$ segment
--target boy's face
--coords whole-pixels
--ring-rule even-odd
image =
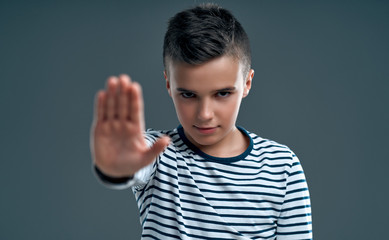
[[[221,146],[227,146],[236,140],[236,132],[238,132],[235,125],[238,114],[241,101],[248,93],[250,89],[254,71],[250,70],[247,79],[243,79],[242,67],[237,60],[228,56],[222,56],[198,66],[181,63],[177,64],[169,63],[168,77],[165,71],[166,86],[169,93],[173,100],[179,121],[183,127],[186,135],[191,142],[201,149],[205,148]]]

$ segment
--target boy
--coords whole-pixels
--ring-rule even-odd
[[[251,87],[254,72],[251,68],[251,58],[248,38],[240,24],[229,12],[215,5],[206,4],[179,13],[171,19],[165,36],[163,52],[167,90],[173,101],[180,124],[176,129],[163,131],[145,130],[143,115],[143,102],[140,85],[131,81],[127,75],[108,78],[107,91],[100,91],[97,95],[95,119],[92,130],[92,155],[97,175],[106,185],[119,189],[131,187],[138,203],[142,228],[142,239],[312,239],[309,194],[303,171],[298,159],[290,149],[273,141],[264,139],[235,125],[242,98],[247,96]]]

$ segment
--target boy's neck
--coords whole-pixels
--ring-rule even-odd
[[[228,158],[237,156],[241,154],[246,151],[250,144],[250,140],[248,136],[241,132],[238,128],[234,127],[234,128],[223,140],[218,143],[209,146],[196,144],[196,142],[189,136],[185,132],[185,134],[189,141],[203,152],[211,156],[221,158]]]

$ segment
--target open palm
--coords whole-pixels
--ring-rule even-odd
[[[126,177],[131,176],[141,168],[151,163],[164,149],[169,143],[169,137],[163,137],[157,140],[152,146],[148,146],[144,138],[144,125],[143,100],[140,84],[131,81],[127,75],[121,75],[118,77],[110,77],[107,82],[107,89],[98,92],[96,96],[94,122],[93,120],[91,135],[91,147],[92,157],[96,166],[103,172],[109,176],[114,177]]]

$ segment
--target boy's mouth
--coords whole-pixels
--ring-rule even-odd
[[[204,127],[194,126],[196,130],[202,134],[210,134],[214,133],[217,129],[217,127]]]

